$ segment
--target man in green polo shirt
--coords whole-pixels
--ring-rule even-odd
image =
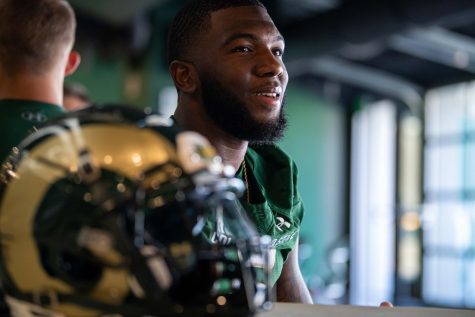
[[[178,91],[178,104],[174,118],[179,125],[202,134],[210,140],[225,163],[233,166],[248,188],[242,202],[249,216],[255,223],[259,232],[272,236],[272,281],[275,285],[278,301],[311,303],[312,299],[304,282],[298,264],[298,234],[303,215],[303,205],[297,189],[297,169],[293,161],[275,143],[283,134],[286,122],[283,110],[284,97],[288,76],[282,58],[284,50],[284,41],[265,8],[258,0],[191,0],[175,17],[170,30],[168,42],[168,60],[170,73]],[[218,229],[211,237],[212,241],[226,244],[232,240],[225,227],[218,224]]]
[[[63,85],[64,77],[74,72],[80,61],[80,57],[78,53],[72,50],[75,34],[76,22],[74,13],[68,2],[64,0],[1,0],[0,5],[0,152],[0,160],[3,161],[14,147],[36,126],[50,118],[62,113]]]

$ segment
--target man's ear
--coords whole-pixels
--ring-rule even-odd
[[[192,94],[198,89],[199,85],[199,81],[196,69],[195,69],[194,65],[188,62],[175,60],[175,61],[171,62],[169,66],[169,71],[175,84],[179,91],[186,93]]]
[[[65,77],[74,73],[78,67],[81,61],[81,57],[79,53],[79,52],[73,50],[69,53],[65,69]]]

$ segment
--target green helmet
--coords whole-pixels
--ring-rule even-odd
[[[232,168],[224,166],[209,142],[198,133],[177,129],[169,119],[118,106],[107,106],[68,114],[45,125],[27,137],[2,166],[0,192],[0,280],[13,315],[56,313],[74,317],[111,315],[124,316],[156,316],[251,315],[260,308],[269,306],[268,238],[259,236],[240,206],[238,199],[243,190],[243,183],[234,177]],[[214,244],[209,237],[223,221],[234,242],[227,245]]]

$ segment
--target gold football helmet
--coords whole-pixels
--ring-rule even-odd
[[[143,113],[123,107],[91,108],[66,115],[40,128],[25,139],[4,164],[0,176],[0,280],[13,316],[156,316],[251,315],[260,307],[269,307],[268,272],[266,268],[268,240],[259,236],[241,208],[238,199],[243,190],[243,182],[231,176],[235,173],[223,164],[208,141],[198,133],[176,129],[171,119]],[[211,238],[224,223],[233,240],[229,245],[214,244]]]

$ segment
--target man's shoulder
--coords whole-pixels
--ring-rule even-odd
[[[6,100],[0,100],[0,112],[3,115],[19,116],[18,115],[25,117],[22,119],[27,119],[27,121],[37,121],[42,118],[30,118],[26,113],[28,112],[37,114],[40,113],[44,116],[43,120],[49,119],[50,116],[54,116],[56,115],[63,114],[64,110],[61,106],[43,102],[31,100],[8,99]]]
[[[25,100],[0,100],[0,131],[2,135],[2,139],[0,141],[0,161],[6,157],[12,148],[17,145],[20,141],[30,133],[33,127],[44,124],[47,120],[63,114],[64,110],[59,106],[40,102]]]
[[[0,115],[2,123],[2,129],[8,131],[12,134],[16,134],[25,135],[28,130],[34,126],[42,125],[50,119],[60,116],[64,114],[64,109],[61,107],[56,105],[33,101],[25,100],[0,100]]]
[[[288,154],[277,145],[262,145],[249,148],[246,154],[246,161],[252,169],[252,173],[256,180],[260,185],[266,200],[274,206],[283,209],[291,208],[300,203],[300,197],[297,188],[297,181],[298,175],[297,166]]]
[[[262,165],[267,166],[272,169],[286,168],[290,168],[295,169],[296,167],[295,163],[291,156],[284,151],[281,147],[275,144],[267,144],[263,145],[249,146],[246,155],[255,163]]]

